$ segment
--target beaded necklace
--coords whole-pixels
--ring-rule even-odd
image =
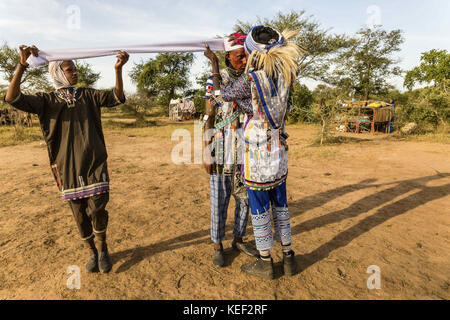
[[[70,92],[70,88],[63,88],[56,90],[56,94],[62,99],[65,100],[69,108],[74,107],[75,107],[76,98],[77,88],[73,88],[73,93]]]

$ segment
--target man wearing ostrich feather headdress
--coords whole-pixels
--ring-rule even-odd
[[[302,54],[301,49],[290,40],[299,32],[286,30],[281,33],[273,28],[262,26],[255,26],[248,32],[244,45],[248,57],[245,73],[219,91],[214,91],[213,98],[218,108],[223,101],[235,101],[248,118],[243,128],[244,148],[242,166],[242,179],[247,188],[256,246],[259,256],[254,263],[244,264],[241,269],[249,274],[270,279],[274,279],[273,264],[270,251],[274,244],[271,217],[272,212],[276,240],[281,243],[283,254],[283,267],[285,275],[295,275],[297,270],[297,264],[291,242],[291,230],[286,191],[286,181],[288,170],[287,147],[286,140],[288,136],[285,130],[286,116],[289,110],[292,87],[298,67],[296,61]],[[218,61],[214,53],[207,47],[205,54],[212,62],[213,74],[213,81],[220,81]]]

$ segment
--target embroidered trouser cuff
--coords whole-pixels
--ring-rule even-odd
[[[273,240],[272,225],[270,213],[270,209],[272,206],[272,211],[275,234],[275,239],[283,244],[291,244],[291,231],[289,213],[287,204],[286,187],[286,182],[270,190],[262,191],[248,190],[249,201],[256,246],[257,250],[270,250],[273,246]]]
[[[273,207],[272,212],[274,224],[275,235],[275,239],[283,244],[291,244],[291,230],[289,212],[288,207]]]
[[[273,240],[271,219],[270,215],[270,211],[268,211],[258,214],[253,214],[251,215],[254,234],[256,247],[257,251],[270,250],[273,246]]]

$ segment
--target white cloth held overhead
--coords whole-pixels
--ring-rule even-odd
[[[130,54],[133,53],[155,53],[178,52],[201,52],[206,50],[205,46],[207,43],[212,51],[224,51],[225,49],[224,39],[210,39],[208,40],[201,40],[189,41],[173,42],[154,44],[130,45],[110,47],[84,48],[45,50],[39,50],[38,57],[32,55],[27,59],[27,63],[32,67],[36,67],[40,65],[51,61],[72,60],[98,57],[116,55],[118,51],[124,51]]]

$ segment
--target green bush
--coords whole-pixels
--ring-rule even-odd
[[[296,82],[294,85],[294,91],[292,97],[292,105],[291,110],[289,114],[289,118],[291,122],[307,122],[309,123],[318,121],[317,114],[317,110],[314,110],[314,98],[313,94],[306,85],[302,85]]]
[[[395,119],[396,127],[398,128],[409,122],[415,122],[418,126],[416,133],[424,133],[436,130],[441,124],[445,126],[449,124],[450,116],[450,95],[444,91],[437,87],[428,87],[404,93],[402,103],[398,104],[396,102]]]
[[[395,116],[394,121],[397,131],[402,127],[408,123],[413,122],[417,124],[417,128],[416,133],[424,133],[433,129],[437,124],[437,118],[435,114],[430,110],[419,105],[416,105],[411,103],[407,103],[407,104],[396,107],[395,112]]]
[[[138,121],[140,118],[141,120],[154,111],[154,109],[159,105],[155,101],[145,95],[146,94],[137,93],[127,97],[127,101],[123,104],[119,106],[122,113],[135,117]]]
[[[205,90],[203,89],[198,89],[200,90],[196,90],[194,95],[192,99],[194,103],[195,107],[195,110],[197,115],[206,113],[205,112],[205,97],[204,99],[205,94]]]

